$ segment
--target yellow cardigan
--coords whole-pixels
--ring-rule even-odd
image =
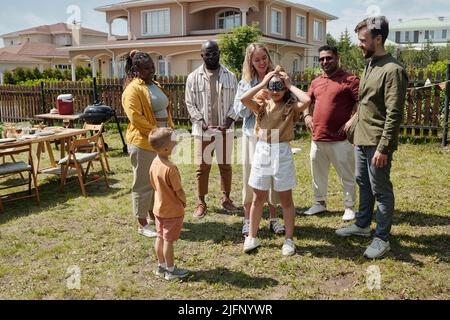
[[[154,151],[148,141],[148,137],[151,131],[157,127],[157,122],[151,104],[151,97],[146,83],[142,79],[136,78],[130,83],[124,91],[122,97],[122,104],[125,112],[130,122],[128,126],[126,137],[128,143],[136,146],[142,149],[150,151]],[[174,127],[171,114],[171,104],[169,98],[168,117],[168,125],[172,128]],[[160,84],[156,82],[154,82],[163,92],[167,94],[162,88]]]

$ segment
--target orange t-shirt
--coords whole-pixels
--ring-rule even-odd
[[[155,196],[153,212],[157,217],[169,219],[183,217],[185,214],[186,197],[182,185],[180,173],[174,164],[167,160],[162,160],[157,156],[151,165],[150,172],[151,183],[155,191]],[[176,192],[181,193],[181,199],[177,196]]]

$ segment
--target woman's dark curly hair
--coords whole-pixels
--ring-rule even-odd
[[[125,67],[126,77],[124,87],[126,88],[135,78],[139,77],[139,70],[143,64],[148,62],[149,61],[153,61],[151,57],[148,53],[142,52],[136,50],[132,50],[128,55],[126,59],[126,63]]]

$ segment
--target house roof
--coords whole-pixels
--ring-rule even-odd
[[[67,34],[71,34],[72,30],[68,26],[66,23],[58,23],[56,24],[48,25],[44,25],[22,30],[2,35],[0,37],[4,38],[9,37],[18,37],[24,35],[42,34],[53,35]],[[91,29],[82,27],[81,30],[83,35],[100,36],[107,36],[107,33],[106,33]]]
[[[28,62],[43,62],[39,59],[52,58],[69,58],[69,54],[67,52],[55,50],[59,47],[56,45],[45,43],[25,43],[18,45],[11,46],[4,48],[0,48],[0,61]]]
[[[23,56],[14,54],[7,52],[1,52],[0,50],[0,62],[5,63],[5,62],[20,63],[18,62],[25,63],[41,63],[44,61],[28,56]]]
[[[68,52],[107,49],[116,49],[144,47],[179,46],[198,45],[202,45],[205,41],[218,39],[217,35],[205,35],[201,36],[176,37],[164,38],[158,38],[135,40],[107,41],[91,44],[83,45],[75,47],[66,47],[58,48],[57,51]],[[304,48],[311,48],[312,46],[307,44],[281,39],[272,38],[272,37],[263,36],[261,39],[262,42],[267,43],[286,45],[294,46]]]
[[[399,31],[399,30],[422,29],[435,29],[444,28],[442,29],[450,28],[450,21],[442,21],[436,18],[422,18],[420,19],[413,19],[396,23],[397,24],[391,24],[391,25],[390,29]]]
[[[121,9],[125,8],[138,7],[145,5],[150,5],[174,3],[178,1],[172,0],[133,0],[131,1],[127,1],[121,2],[114,4],[103,6],[95,8],[96,11],[105,12]],[[299,8],[308,12],[311,12],[325,17],[329,20],[334,20],[338,19],[338,17],[312,7],[297,3],[292,1],[282,0],[277,0],[277,3],[282,4],[286,6]],[[178,2],[200,2],[205,0],[182,0]]]

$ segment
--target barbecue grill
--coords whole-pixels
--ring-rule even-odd
[[[107,106],[102,103],[97,101],[92,105],[87,106],[84,111],[84,113],[79,117],[88,124],[100,124],[108,122],[113,117],[117,125],[123,145],[123,152],[127,154],[128,152],[126,143],[123,136],[119,121],[113,108]]]

